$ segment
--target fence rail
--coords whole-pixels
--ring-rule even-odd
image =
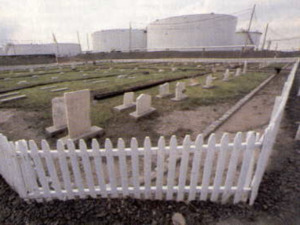
[[[82,139],[77,147],[72,141],[68,141],[66,147],[61,141],[57,142],[56,149],[51,149],[48,143],[43,139],[40,147],[32,140],[28,141],[22,140],[15,142],[9,142],[5,136],[0,134],[0,173],[11,187],[25,200],[48,201],[54,199],[62,200],[91,197],[116,198],[129,196],[139,199],[162,199],[179,201],[208,200],[225,203],[229,201],[235,203],[248,201],[253,204],[274,144],[284,110],[299,63],[299,59],[294,65],[284,86],[281,96],[277,97],[269,124],[263,135],[251,131],[244,134],[238,132],[231,140],[228,134],[224,133],[221,139],[217,140],[215,135],[211,133],[206,144],[201,134],[193,142],[188,134],[180,145],[174,135],[168,143],[162,136],[158,141],[157,145],[153,146],[149,137],[145,138],[143,145],[139,145],[134,137],[127,148],[123,139],[119,139],[116,148],[108,138],[102,148],[95,139],[89,147]]]

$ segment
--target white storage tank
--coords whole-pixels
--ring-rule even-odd
[[[168,50],[181,51],[198,51],[207,48],[204,50],[228,50],[228,47],[221,48],[224,46],[229,46],[234,44],[234,38],[237,22],[237,17],[229,15],[212,13],[210,14],[200,14],[180,16],[157,20],[147,26],[147,45],[148,51],[164,51]]]
[[[145,51],[147,46],[147,35],[146,30],[140,29],[113,29],[109,30],[103,30],[92,33],[93,52],[108,52],[119,51],[123,52],[136,51]]]
[[[58,52],[58,56],[73,56],[77,55],[81,53],[81,47],[79,44],[71,43],[60,43],[56,44],[52,43],[54,44],[7,44],[6,47],[7,55],[32,55],[57,54]]]
[[[248,32],[243,30],[239,31],[238,30],[235,34],[235,44],[238,45],[245,45],[247,38],[247,45],[252,45],[250,44],[255,45],[255,48],[258,48],[260,43],[260,40],[262,33],[258,31],[250,31],[249,34],[253,42],[253,44],[251,42],[249,39]]]

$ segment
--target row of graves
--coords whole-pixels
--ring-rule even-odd
[[[90,89],[71,92],[66,92],[63,97],[57,97],[52,99],[52,112],[53,126],[46,128],[46,132],[49,136],[53,136],[66,130],[68,130],[68,135],[60,139],[64,144],[69,139],[76,142],[80,139],[89,139],[103,134],[104,130],[99,127],[91,125],[90,111],[91,107],[90,101],[91,103]],[[147,94],[141,94],[135,99],[134,92],[125,92],[123,98],[123,104],[114,107],[114,111],[122,112],[128,109],[135,108],[135,110],[128,115],[135,119],[139,119],[155,112],[157,110],[152,105],[152,96]],[[185,94],[186,86],[184,82],[177,82],[175,90],[175,96],[170,100],[176,102],[184,100],[189,97]],[[162,98],[167,98],[171,96],[169,83],[165,83],[159,86],[159,93],[156,97],[158,100]],[[215,78],[211,74],[206,77],[205,83],[201,88],[209,89],[214,87],[213,82]],[[233,76],[236,77],[247,72],[247,63],[245,63],[242,72],[241,68],[237,68]],[[223,81],[231,81],[230,75],[231,76],[229,69],[225,70]],[[196,79],[192,77],[189,86],[195,86],[200,85]]]

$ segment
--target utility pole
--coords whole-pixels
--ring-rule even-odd
[[[251,17],[249,23],[248,28],[246,32],[246,37],[245,41],[244,50],[246,50],[246,45],[247,47],[248,38],[252,43],[252,41],[249,31],[250,33],[250,30],[252,23],[253,18],[256,6],[256,5],[255,3],[252,10]]]
[[[59,63],[58,59],[59,51],[58,42],[53,32],[52,35],[54,44],[55,42],[56,48],[56,55],[55,53],[56,59],[56,63],[58,64]]]
[[[129,52],[133,51],[132,50],[132,30],[131,21],[129,24]]]
[[[268,40],[267,43],[268,43],[267,48],[267,50],[270,50],[271,44],[272,43],[271,40]]]
[[[267,23],[264,35],[264,37],[262,45],[261,50],[265,50],[264,49],[265,44],[267,35],[269,24],[270,23]]]
[[[88,52],[90,50],[89,41],[89,37],[87,33],[87,44]]]
[[[82,52],[81,44],[80,39],[79,32],[77,30],[77,35],[78,43],[80,46],[80,52]]]

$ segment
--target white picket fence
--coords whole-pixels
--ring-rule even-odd
[[[132,138],[129,148],[126,148],[123,140],[119,139],[115,149],[110,140],[106,140],[102,149],[99,144],[95,139],[93,141],[89,149],[82,139],[77,148],[72,141],[68,141],[67,146],[58,140],[56,149],[51,149],[44,139],[40,149],[34,141],[21,140],[16,142],[9,142],[5,136],[0,134],[0,173],[7,182],[23,199],[39,201],[57,199],[63,200],[90,197],[95,198],[99,196],[106,198],[123,198],[129,196],[139,199],[161,199],[182,201],[201,200],[209,200],[224,203],[230,201],[234,203],[249,201],[250,205],[254,203],[279,127],[286,103],[299,62],[299,59],[295,64],[285,84],[281,96],[277,97],[269,125],[262,136],[257,133],[249,132],[245,135],[238,131],[232,142],[226,132],[219,141],[214,134],[209,136],[207,143],[204,143],[203,136],[199,135],[194,142],[186,135],[182,145],[178,144],[175,136],[171,137],[169,145],[162,136],[156,146],[152,146],[149,137],[145,138],[143,146],[139,147],[136,139]]]

